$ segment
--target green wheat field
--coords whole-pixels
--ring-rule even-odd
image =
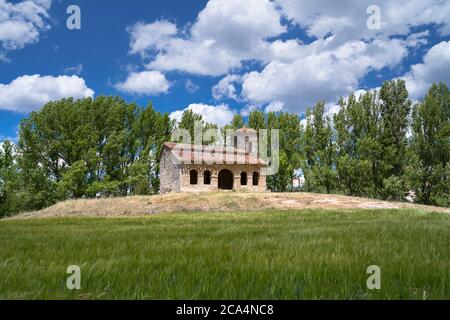
[[[428,213],[418,210],[340,210],[268,211],[249,213],[184,213],[162,214],[138,218],[60,218],[0,220],[0,299],[450,299],[450,215],[446,213]],[[381,290],[369,290],[365,284],[369,275],[365,272],[370,264],[381,267]],[[81,269],[81,290],[69,290],[66,286],[68,265],[78,265]]]

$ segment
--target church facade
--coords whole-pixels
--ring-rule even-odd
[[[228,190],[258,192],[266,192],[266,177],[263,169],[267,163],[255,156],[256,140],[256,131],[244,128],[237,131],[236,135],[232,139],[234,140],[233,147],[212,146],[185,144],[174,143],[168,142],[164,144],[160,165],[160,190],[161,194],[176,192],[206,192],[220,190]]]

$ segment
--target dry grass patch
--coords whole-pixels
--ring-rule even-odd
[[[399,202],[390,202],[371,199],[338,195],[330,195],[307,193],[250,193],[228,192],[215,192],[211,193],[184,193],[150,196],[138,196],[122,198],[91,199],[71,200],[62,202],[41,211],[25,213],[15,218],[43,217],[92,216],[119,217],[124,216],[139,216],[173,212],[221,212],[258,211],[274,209],[283,210],[324,209],[330,210],[339,209],[399,209],[403,208],[416,209],[432,212],[450,212],[450,209]]]

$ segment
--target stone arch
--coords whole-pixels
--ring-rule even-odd
[[[260,178],[259,172],[255,172],[257,171],[253,172],[253,186],[258,186],[259,184],[259,176]]]
[[[198,183],[198,171],[196,170],[190,170],[189,174],[190,176],[190,184],[193,185],[197,185]]]
[[[240,176],[240,180],[241,186],[246,186],[247,184],[247,173],[245,172],[241,172]]]
[[[211,171],[207,170],[205,170],[203,175],[204,185],[210,185],[211,183]]]
[[[224,190],[232,190],[233,188],[234,177],[232,172],[230,170],[224,169],[219,172],[218,181],[218,188]]]

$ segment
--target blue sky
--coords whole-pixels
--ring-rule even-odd
[[[236,113],[246,114],[253,109],[294,112],[300,115],[317,100],[326,100],[332,113],[338,97],[354,91],[378,88],[383,81],[400,77],[405,79],[412,99],[420,99],[433,81],[450,82],[450,2],[433,0],[411,1],[342,1],[256,0],[240,1],[236,0],[154,1],[135,0],[131,2],[100,0],[93,1],[37,0],[20,1],[0,0],[0,137],[16,138],[18,123],[31,111],[38,110],[46,101],[71,96],[119,95],[142,106],[151,101],[159,111],[167,111],[176,119],[186,107],[203,114],[208,121],[224,124]],[[81,30],[69,30],[66,26],[66,9],[73,3],[81,8]],[[368,28],[367,19],[372,16],[367,7],[375,2],[380,10],[380,28]]]

